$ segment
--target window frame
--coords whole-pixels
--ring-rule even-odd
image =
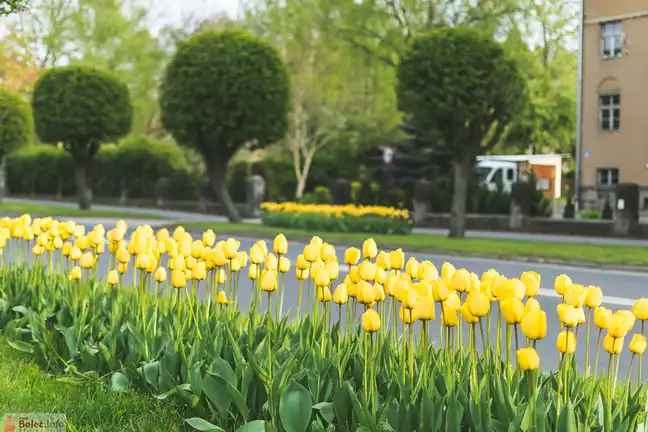
[[[613,132],[619,132],[621,129],[621,92],[615,91],[611,91],[609,92],[599,93],[598,98],[599,105],[598,108],[598,125],[599,131],[612,133]],[[612,98],[618,96],[618,103],[615,104],[613,99],[610,99],[611,103],[604,104],[603,99],[607,97]],[[614,117],[615,110],[618,110],[618,127],[614,128],[614,123],[615,115]],[[608,128],[604,127],[604,111],[609,114],[607,121],[608,123]]]
[[[597,168],[596,173],[597,178],[596,179],[597,185],[600,187],[614,187],[619,184],[620,176],[620,171],[618,168],[610,167],[600,167],[602,168]],[[606,174],[607,182],[605,183],[601,181],[603,176],[601,175],[604,173]],[[614,173],[616,171],[616,182],[613,182]]]
[[[623,26],[621,20],[613,20],[601,23],[600,38],[600,55],[603,60],[612,60],[621,58],[623,55]],[[610,42],[610,49],[608,54],[606,54],[606,43]]]

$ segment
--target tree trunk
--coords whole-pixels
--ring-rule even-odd
[[[303,166],[301,170],[301,175],[297,177],[297,184],[295,196],[297,199],[301,198],[304,192],[307,182],[310,169],[314,155],[309,152],[305,158],[304,157],[304,162]]]
[[[75,180],[77,191],[77,197],[79,209],[84,210],[90,210],[91,206],[91,198],[88,186],[87,167],[85,164],[77,162],[75,163],[74,172]]]
[[[471,173],[471,158],[463,155],[460,160],[453,162],[454,180],[453,202],[451,211],[450,228],[449,237],[456,238],[461,238],[465,236],[466,209],[469,177]]]
[[[2,201],[6,195],[6,159],[4,155],[2,155],[0,161],[0,202],[3,202]]]
[[[227,168],[227,164],[217,163],[208,163],[208,169],[209,183],[212,191],[218,200],[223,206],[227,216],[230,222],[240,222],[241,220],[238,210],[231,198],[227,189],[226,178]]]

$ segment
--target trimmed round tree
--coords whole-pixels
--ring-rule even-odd
[[[42,142],[55,145],[62,144],[65,149],[71,153],[75,168],[74,173],[77,190],[79,208],[88,210],[91,206],[91,196],[88,179],[88,175],[92,162],[102,143],[115,142],[129,133],[132,125],[133,111],[129,91],[125,83],[110,72],[83,65],[73,65],[51,69],[42,74],[34,87],[32,103],[36,133]]]
[[[450,237],[462,237],[465,233],[465,221],[468,184],[477,155],[488,152],[497,144],[522,105],[525,95],[525,82],[514,60],[508,56],[503,47],[489,35],[475,28],[461,27],[445,27],[436,29],[413,39],[400,61],[397,70],[397,92],[398,106],[421,137],[426,140],[431,148],[442,147],[452,153],[454,184]]]
[[[203,155],[206,165],[210,188],[225,208],[230,221],[240,221],[240,216],[229,195],[226,184],[226,174],[229,161],[241,146],[248,143],[260,147],[281,139],[286,132],[290,100],[290,82],[288,72],[276,49],[265,40],[243,31],[230,29],[218,31],[211,30],[198,33],[181,42],[166,71],[160,91],[160,101],[163,125],[180,145],[193,147]]]
[[[2,187],[0,187],[0,200],[4,194],[5,162],[5,156],[14,150],[24,145],[31,143],[34,129],[32,112],[28,102],[18,94],[4,87],[0,87],[0,179],[2,182]]]

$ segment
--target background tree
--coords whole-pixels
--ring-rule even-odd
[[[5,16],[13,13],[22,11],[26,8],[28,4],[28,0],[0,0],[0,16]]]
[[[5,156],[19,147],[32,143],[34,126],[30,105],[19,94],[0,86],[0,200],[4,197],[5,187]]]
[[[289,74],[278,53],[269,43],[260,38],[240,30],[209,31],[198,33],[180,43],[178,49],[167,68],[160,91],[160,101],[163,124],[179,144],[196,148],[204,157],[211,188],[225,208],[230,221],[240,221],[240,216],[229,195],[226,184],[226,174],[229,161],[242,146],[250,144],[262,147],[282,138],[287,128],[287,116],[290,104],[290,89]]]
[[[459,238],[465,234],[465,223],[468,181],[477,155],[490,151],[499,140],[518,110],[524,94],[524,82],[515,62],[507,55],[502,46],[493,40],[491,36],[474,28],[464,27],[446,28],[434,29],[425,35],[413,38],[410,46],[403,56],[397,70],[398,80],[397,84],[398,106],[408,116],[413,126],[430,145],[440,145],[451,151],[454,176],[454,186],[450,236]]]
[[[36,133],[42,142],[57,145],[61,144],[72,156],[75,167],[75,180],[77,188],[78,201],[80,209],[89,209],[91,205],[91,194],[88,182],[88,173],[91,168],[92,161],[102,143],[115,142],[128,134],[132,128],[133,110],[127,86],[110,72],[84,65],[75,65],[50,69],[41,75],[34,88],[32,103]]]

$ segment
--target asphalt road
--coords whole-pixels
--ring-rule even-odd
[[[547,314],[548,329],[547,338],[538,342],[537,349],[540,354],[542,369],[555,369],[558,365],[558,356],[555,346],[556,339],[559,329],[556,307],[559,303],[559,298],[553,289],[553,280],[561,273],[567,273],[575,283],[600,286],[606,294],[603,305],[614,310],[631,308],[635,300],[643,296],[648,296],[646,289],[648,285],[648,273],[568,267],[549,264],[535,264],[478,258],[461,258],[415,253],[416,258],[420,260],[430,260],[440,269],[444,261],[449,261],[457,268],[465,268],[479,274],[491,268],[508,277],[518,277],[523,271],[534,270],[542,276],[541,288],[538,300]],[[297,304],[298,282],[294,276],[294,266],[286,279],[284,303],[284,312],[290,310],[294,314]],[[241,273],[239,297],[239,303],[243,309],[247,308],[252,290],[246,271]],[[577,352],[577,362],[582,368],[585,361],[585,328],[580,328]],[[288,256],[293,263],[304,247],[304,243],[290,242]],[[619,376],[625,378],[627,374],[630,357],[624,350],[619,368]],[[590,349],[590,368],[594,360],[597,330],[592,327]],[[108,270],[108,259],[105,254],[100,261],[98,274],[104,276]],[[431,325],[430,335],[438,342],[439,322],[438,317]],[[599,370],[603,372],[607,369],[607,355],[601,348]],[[255,241],[251,239],[241,239],[241,249],[249,250]],[[302,316],[309,304],[305,296],[302,302]],[[338,257],[342,258],[345,248],[336,248]],[[340,267],[340,282],[344,277],[347,269]],[[132,280],[132,273],[126,273],[124,280]],[[520,331],[520,347],[525,343]],[[635,332],[641,331],[638,323],[634,327]],[[626,339],[626,350],[631,336]],[[494,347],[494,322],[492,339]],[[469,334],[466,327],[464,335]]]

